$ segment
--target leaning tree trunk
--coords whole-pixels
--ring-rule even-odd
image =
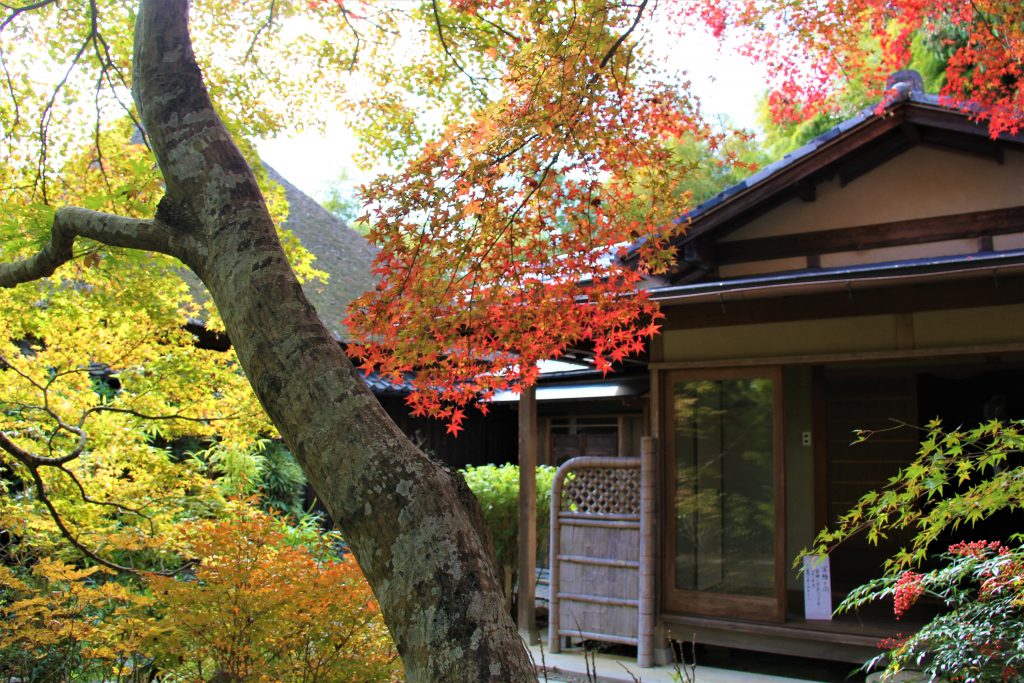
[[[204,281],[217,305],[241,363],[257,395],[345,537],[375,593],[411,681],[536,681],[526,651],[503,605],[502,591],[491,558],[481,542],[479,509],[463,483],[426,458],[391,422],[308,303],[285,257],[254,176],[211,105],[189,41],[187,0],[142,0],[136,27],[133,94],[165,180],[167,190],[152,221],[136,221],[73,208],[63,209],[55,216],[50,242],[33,258],[0,267],[0,285],[7,286],[46,276],[71,257],[73,239],[82,235],[113,245],[155,250],[181,258]]]

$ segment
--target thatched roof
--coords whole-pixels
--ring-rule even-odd
[[[341,324],[348,304],[356,297],[374,286],[375,279],[370,270],[376,251],[365,239],[285,179],[270,166],[266,166],[269,177],[284,188],[289,205],[289,216],[283,226],[294,233],[305,247],[316,256],[315,267],[328,273],[330,277],[326,283],[316,282],[305,283],[303,289],[321,317],[332,332],[342,338],[347,336]]]
[[[303,284],[303,290],[330,331],[340,340],[346,340],[348,335],[342,324],[348,304],[356,297],[374,286],[375,280],[370,269],[377,251],[365,239],[307,195],[283,178],[276,170],[265,164],[265,168],[270,178],[284,188],[289,207],[289,215],[284,224],[316,258],[312,266],[329,274],[327,282],[314,281]],[[210,297],[205,287],[191,271],[185,270],[183,276],[198,301],[207,301]],[[198,320],[190,322],[197,330],[204,329],[203,321]]]

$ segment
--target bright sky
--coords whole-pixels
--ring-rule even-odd
[[[755,104],[757,96],[765,89],[767,78],[762,67],[733,54],[724,53],[710,36],[698,35],[685,41],[674,39],[655,44],[656,53],[668,62],[689,73],[691,82],[707,113],[725,115],[735,124],[749,128],[756,128]],[[301,190],[319,200],[325,199],[330,184],[346,171],[351,179],[347,184],[351,186],[370,180],[370,174],[358,172],[352,159],[355,149],[355,142],[340,114],[329,122],[324,134],[310,133],[294,137],[265,141],[258,145],[259,152],[265,161]]]

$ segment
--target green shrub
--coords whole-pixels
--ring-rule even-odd
[[[519,466],[511,464],[469,467],[461,471],[468,485],[480,503],[485,520],[492,534],[498,563],[505,573],[507,589],[515,577],[518,564],[518,526]],[[538,466],[536,474],[537,502],[537,555],[539,564],[546,564],[550,524],[550,503],[551,487],[556,468],[549,466]]]
[[[264,439],[258,441],[254,448],[241,449],[228,447],[217,441],[207,448],[188,452],[187,457],[199,469],[215,480],[220,491],[227,496],[244,497],[257,494],[263,510],[280,512],[298,519],[304,513],[303,500],[306,483],[306,478],[294,457],[281,442]]]

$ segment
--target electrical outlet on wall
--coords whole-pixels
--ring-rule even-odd
[[[803,431],[801,438],[802,446],[808,447],[812,445],[812,435],[810,431]]]

